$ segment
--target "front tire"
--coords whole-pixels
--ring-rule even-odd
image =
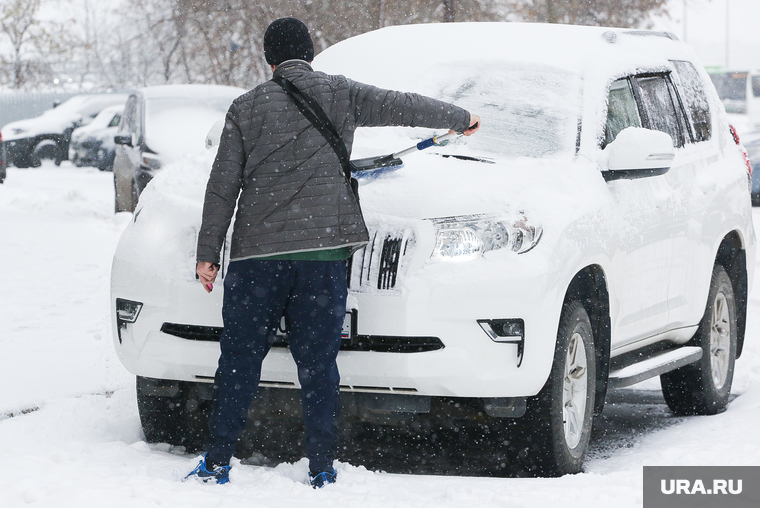
[[[520,456],[526,457],[526,468],[542,476],[558,476],[581,472],[591,436],[596,387],[596,371],[595,350],[591,323],[586,311],[579,301],[565,302],[560,320],[552,369],[549,379],[538,396],[528,401],[528,412],[522,420],[522,434]]]
[[[61,161],[60,154],[60,148],[56,141],[49,139],[42,139],[35,147],[32,151],[31,158],[31,166],[36,168],[41,166],[42,160],[47,159],[53,160],[56,165],[60,165]]]
[[[136,381],[138,410],[146,443],[166,443],[177,446],[185,446],[188,451],[202,450],[207,433],[207,425],[211,403],[201,398],[199,390],[195,383],[183,382],[168,382],[138,376]]]
[[[665,374],[661,376],[662,392],[667,404],[674,413],[681,415],[709,415],[724,412],[728,404],[733,377],[737,347],[737,331],[736,304],[732,284],[724,268],[717,263],[713,270],[707,306],[696,333],[688,345],[701,347],[703,352],[702,357],[698,362]]]

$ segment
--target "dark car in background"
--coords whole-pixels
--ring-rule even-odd
[[[241,88],[217,85],[163,85],[142,88],[131,93],[127,102],[115,137],[116,153],[113,166],[115,191],[115,212],[134,211],[141,193],[152,178],[162,167],[186,154],[196,154],[204,149],[207,134],[213,125],[223,119],[233,100],[247,91]]]
[[[9,163],[19,168],[38,167],[43,159],[49,159],[59,164],[68,158],[68,150],[72,132],[76,128],[90,123],[103,108],[124,103],[128,96],[124,94],[93,94],[91,95],[78,95],[34,118],[16,121],[6,124],[1,131]]]
[[[4,182],[6,175],[6,169],[7,165],[6,158],[6,151],[4,143],[2,141],[2,135],[0,132],[0,183]]]
[[[118,130],[118,126],[124,109],[122,104],[105,108],[88,124],[74,130],[71,136],[68,155],[69,160],[78,167],[89,166],[96,167],[103,171],[112,170],[115,153],[114,137]]]

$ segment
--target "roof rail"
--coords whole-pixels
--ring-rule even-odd
[[[618,33],[635,36],[656,37],[662,37],[670,39],[674,41],[679,41],[678,37],[671,32],[661,31],[637,30],[629,30],[621,32],[607,31],[602,34],[603,39],[607,42],[612,44],[617,42]]]

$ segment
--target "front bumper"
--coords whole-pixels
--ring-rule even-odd
[[[347,347],[338,354],[342,390],[452,397],[523,397],[538,394],[550,372],[564,291],[560,291],[556,275],[536,268],[536,259],[509,253],[496,260],[481,259],[465,263],[425,263],[417,269],[399,275],[399,283],[393,288],[378,290],[361,287],[350,291],[349,305],[358,313],[357,333],[368,342],[389,338],[401,344],[421,339],[436,339],[443,347],[419,351],[412,347],[388,351]],[[219,283],[214,292],[208,295],[190,274],[191,267],[179,283],[176,276],[172,285],[161,283],[162,277],[141,277],[142,287],[132,285],[137,268],[132,261],[118,259],[114,262],[112,300],[123,298],[143,303],[142,311],[134,324],[118,324],[113,308],[115,346],[120,360],[130,372],[145,377],[190,381],[213,381],[219,355],[219,343],[213,340],[192,340],[161,331],[167,323],[221,328],[222,287]],[[287,348],[273,347],[264,362],[261,379],[264,386],[299,387],[296,366]],[[518,344],[494,342],[478,323],[480,319],[523,319],[525,338],[522,362],[518,359]]]

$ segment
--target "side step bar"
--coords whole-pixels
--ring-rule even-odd
[[[680,348],[653,356],[642,361],[615,371],[611,372],[609,376],[608,387],[612,389],[626,387],[690,364],[694,363],[700,360],[702,356],[702,348],[694,346]]]

